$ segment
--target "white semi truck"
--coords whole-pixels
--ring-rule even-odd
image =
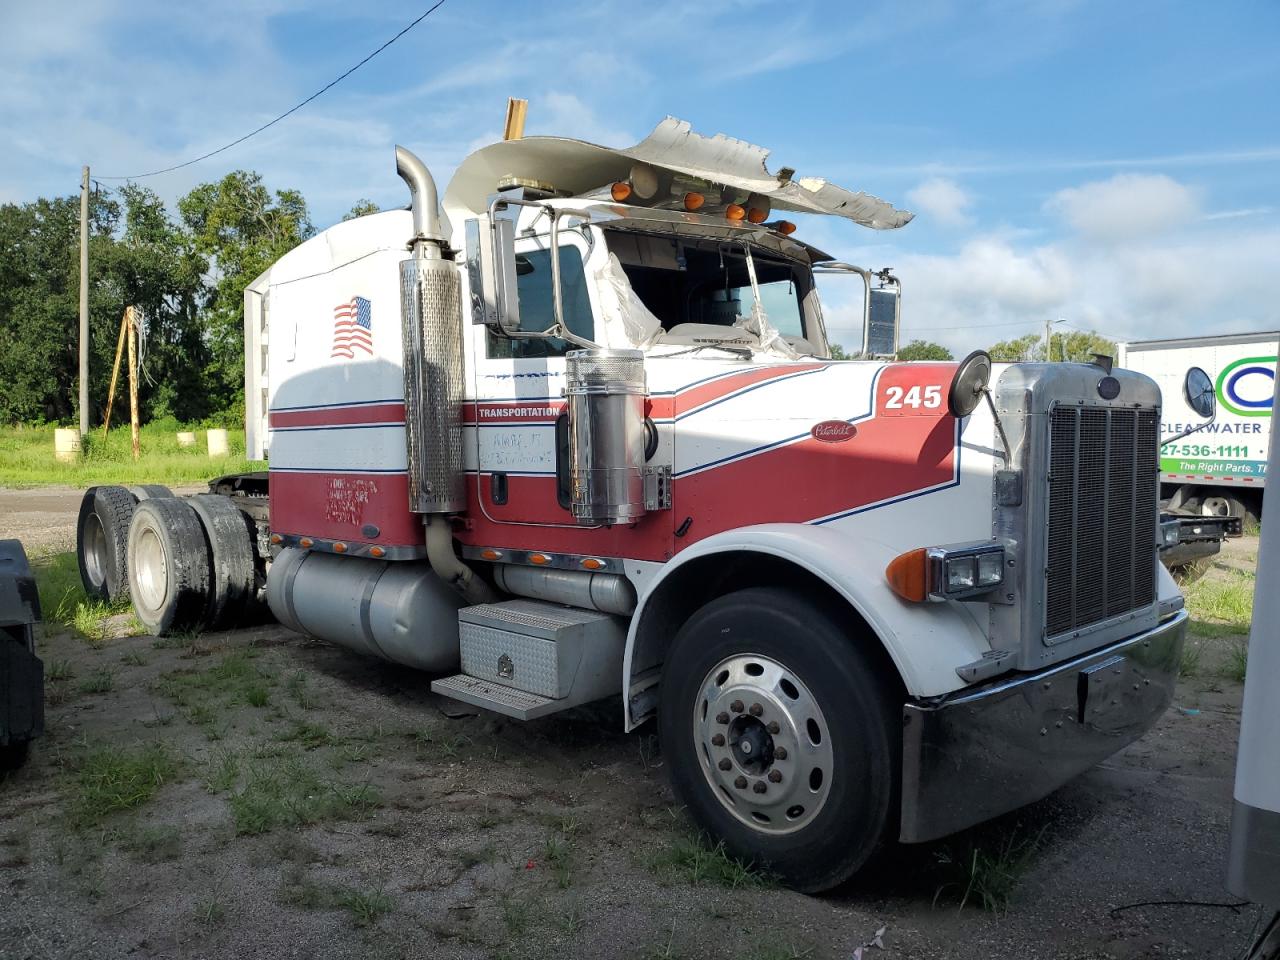
[[[1235,517],[1259,516],[1266,478],[1279,331],[1130,342],[1118,344],[1118,364],[1155,379],[1165,399],[1162,421],[1161,478],[1171,508],[1206,516]],[[1212,380],[1217,402],[1217,416],[1208,425],[1191,409],[1180,387],[1189,368],[1202,367]],[[1179,437],[1195,426],[1195,432]]]
[[[395,158],[412,206],[335,225],[283,257],[245,291],[249,445],[270,457],[267,474],[220,478],[196,499],[98,488],[87,501],[80,546],[87,586],[130,591],[139,620],[156,631],[233,623],[263,597],[280,622],[315,637],[427,671],[436,693],[529,722],[588,701],[617,697],[626,730],[656,720],[676,793],[707,832],[802,890],[824,890],[852,875],[884,844],[939,838],[1037,799],[1142,735],[1171,702],[1186,624],[1181,595],[1157,558],[1160,391],[1151,378],[1104,364],[992,364],[981,352],[960,363],[832,362],[815,279],[824,273],[863,284],[871,354],[894,349],[897,280],[837,262],[796,234],[791,212],[840,217],[871,229],[896,229],[911,215],[871,196],[767,166],[765,150],[668,119],[637,146],[616,149],[552,136],[497,142],[463,161],[440,202],[427,166],[402,147]]]

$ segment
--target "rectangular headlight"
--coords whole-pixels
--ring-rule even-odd
[[[927,548],[928,566],[928,580],[927,595],[934,600],[982,600],[1004,582],[1006,554],[1004,545],[998,541],[984,541],[977,543],[965,543]]]
[[[1174,546],[1178,544],[1180,540],[1180,522],[1176,520],[1161,523],[1161,530],[1162,546],[1166,548]]]
[[[1002,551],[979,554],[977,561],[977,585],[983,587],[993,587],[1000,584],[1003,579],[1004,555]]]
[[[962,556],[945,559],[945,567],[946,591],[950,593],[957,593],[966,591],[973,588],[976,583],[976,558],[972,556]]]

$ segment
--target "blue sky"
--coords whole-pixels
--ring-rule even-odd
[[[348,81],[265,134],[202,164],[145,181],[168,199],[239,166],[259,170],[271,187],[299,187],[309,199],[317,226],[329,225],[362,196],[390,206],[404,202],[390,148],[401,141],[424,157],[443,183],[465,153],[499,136],[507,95],[530,99],[528,133],[574,136],[612,145],[633,144],[666,114],[773,149],[771,163],[873,193],[918,212],[915,223],[879,234],[842,222],[806,219],[801,235],[845,260],[895,268],[904,281],[904,333],[939,340],[959,351],[1039,329],[1048,315],[1122,339],[1280,327],[1280,3],[1089,2],[1073,0],[882,3],[576,2],[533,4],[448,0],[443,8]],[[198,5],[146,0],[6,1],[0,9],[0,50],[6,67],[0,90],[0,125],[10,140],[0,162],[0,202],[75,192],[82,162],[99,175],[137,173],[181,161],[233,139],[309,94],[389,37],[428,5],[286,0],[214,0]],[[853,296],[834,285],[824,293],[835,337],[855,343]]]

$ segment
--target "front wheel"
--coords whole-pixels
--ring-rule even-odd
[[[724,842],[728,852],[772,872],[789,885],[808,893],[826,890],[851,877],[891,835],[896,819],[900,744],[896,721],[896,677],[886,675],[833,618],[785,589],[751,588],[721,597],[698,611],[679,631],[664,666],[659,719],[664,755],[669,758],[673,787],[701,827]]]

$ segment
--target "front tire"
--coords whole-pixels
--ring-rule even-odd
[[[721,597],[699,610],[678,632],[663,669],[659,721],[664,755],[669,758],[673,787],[698,824],[740,859],[755,863],[802,892],[823,892],[850,878],[893,834],[897,819],[900,742],[897,719],[896,677],[890,677],[829,614],[784,589],[751,588]]]

